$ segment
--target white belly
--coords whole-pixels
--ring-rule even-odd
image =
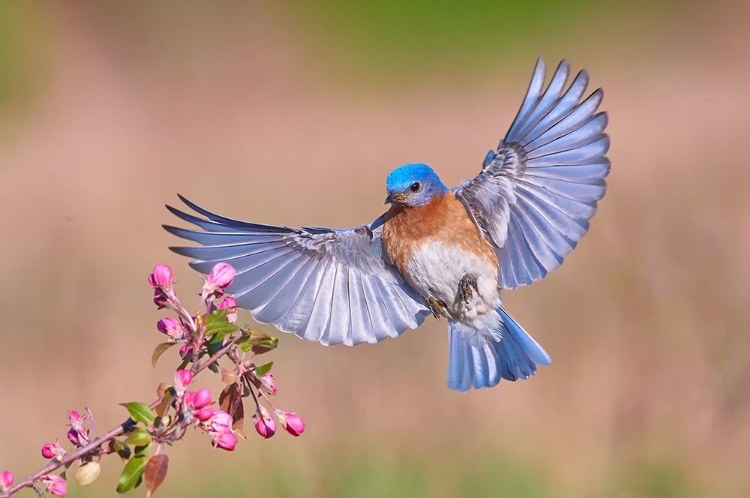
[[[497,269],[493,263],[465,250],[459,246],[438,242],[428,242],[415,251],[407,265],[409,283],[425,298],[431,297],[446,304],[451,318],[480,329],[487,328],[494,330],[499,325],[499,316],[496,311],[500,304],[500,297],[497,282]],[[459,283],[466,274],[476,277],[478,291],[465,303],[459,296]]]

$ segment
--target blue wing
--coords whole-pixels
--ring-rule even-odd
[[[609,137],[603,133],[607,123],[607,113],[597,111],[603,96],[602,90],[598,89],[581,102],[588,83],[588,74],[584,71],[579,72],[565,92],[570,70],[567,61],[561,61],[545,91],[546,63],[540,58],[535,68],[530,85],[520,109],[504,140],[500,142],[497,151],[490,151],[478,176],[454,190],[470,212],[488,240],[493,243],[500,262],[499,284],[506,290],[529,284],[546,276],[548,272],[558,267],[589,228],[589,223],[606,191],[604,179],[610,171],[610,162],[605,156],[609,148]]]
[[[164,226],[167,231],[177,236],[201,244],[193,247],[171,247],[174,252],[194,259],[190,266],[202,273],[208,273],[216,262],[228,262],[239,272],[227,292],[234,296],[240,306],[251,311],[255,319],[262,323],[271,323],[281,330],[311,341],[318,341],[325,345],[341,344],[354,345],[365,342],[374,343],[388,337],[396,337],[406,329],[419,327],[429,313],[422,300],[387,260],[382,249],[380,218],[370,225],[344,230],[321,228],[293,228],[249,223],[219,216],[201,208],[180,196],[184,203],[203,218],[166,206],[176,216],[199,227],[200,231]]]

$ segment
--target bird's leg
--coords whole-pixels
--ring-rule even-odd
[[[427,305],[434,317],[438,320],[440,320],[441,316],[448,316],[446,309],[447,305],[431,296],[427,298]]]
[[[476,276],[471,274],[467,274],[462,277],[459,283],[458,288],[458,296],[460,300],[467,304],[473,299],[474,292],[478,292],[477,281]]]

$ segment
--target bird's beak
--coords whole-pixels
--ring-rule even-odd
[[[407,197],[407,194],[403,193],[389,193],[385,200],[384,204],[392,204],[396,202],[399,202],[403,200]]]

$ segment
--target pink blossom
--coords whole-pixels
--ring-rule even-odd
[[[209,406],[206,406],[193,412],[193,417],[198,420],[202,422],[206,422],[213,416],[214,412],[213,408]]]
[[[169,337],[175,340],[185,340],[185,330],[180,320],[172,317],[165,317],[157,322],[157,329]]]
[[[209,420],[213,416],[214,412],[213,408],[209,406],[212,403],[210,390],[203,388],[197,391],[187,391],[184,395],[184,403],[188,410],[192,410],[192,414],[194,418],[202,422]]]
[[[284,412],[280,410],[276,410],[275,413],[281,424],[288,433],[296,437],[302,434],[305,429],[304,421],[294,412]]]
[[[212,415],[209,421],[209,430],[212,432],[219,433],[231,431],[233,422],[232,416],[225,412],[221,410],[216,410]]]
[[[5,470],[0,473],[0,487],[8,489],[13,485],[14,481],[14,475],[9,471]]]
[[[213,439],[213,443],[218,447],[228,451],[233,451],[235,448],[238,440],[236,436],[231,432],[221,432]]]
[[[149,284],[155,289],[159,288],[164,291],[169,291],[172,289],[174,282],[173,274],[171,268],[166,265],[160,264],[155,266],[153,271],[148,278]]]
[[[40,479],[43,484],[48,492],[56,496],[64,497],[67,493],[67,485],[64,479],[59,476],[55,475],[43,475]]]
[[[59,440],[56,438],[54,442],[44,444],[41,450],[42,456],[47,459],[51,459],[65,454],[65,450],[59,445]],[[76,440],[77,438],[77,433],[72,429],[70,429],[76,433]]]
[[[206,388],[202,388],[193,394],[192,403],[193,407],[197,409],[203,408],[211,403],[211,392]]]
[[[267,372],[259,379],[263,387],[272,394],[277,394],[277,389],[275,386],[275,379],[273,374]]]
[[[174,378],[174,387],[178,395],[182,395],[185,391],[186,387],[192,382],[193,376],[192,372],[189,370],[176,370]]]
[[[226,263],[217,263],[212,269],[207,277],[203,287],[203,291],[202,295],[204,299],[214,294],[218,296],[222,294],[224,289],[230,286],[236,274],[236,270],[230,265]]]
[[[266,439],[272,437],[276,431],[276,423],[265,408],[261,406],[254,416],[255,420],[254,427],[259,435]]]
[[[235,299],[230,296],[225,296],[218,306],[220,310],[226,309],[228,310],[226,318],[229,323],[235,323],[237,318],[237,304]]]

